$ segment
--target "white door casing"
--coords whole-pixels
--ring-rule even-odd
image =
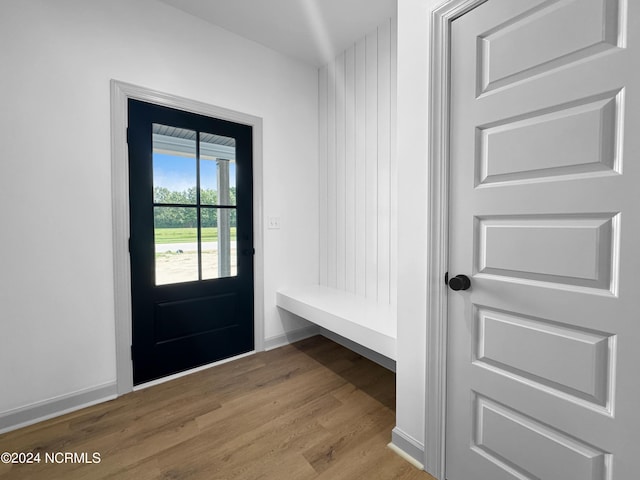
[[[253,151],[254,165],[253,169],[254,193],[254,244],[255,248],[254,265],[254,327],[255,351],[264,350],[264,244],[262,228],[263,208],[263,189],[262,152],[263,134],[262,119],[255,116],[200,102],[112,79],[110,83],[111,93],[111,145],[112,167],[112,205],[114,272],[114,295],[116,350],[116,372],[117,394],[122,395],[133,391],[133,374],[131,354],[132,337],[131,296],[131,277],[128,240],[130,236],[129,215],[129,192],[127,126],[127,103],[129,98],[253,126]]]
[[[618,0],[489,0],[451,22],[450,118],[449,157],[449,274],[468,274],[472,283],[470,290],[448,293],[446,457],[446,477],[450,480],[554,479],[573,480],[627,480],[635,477],[640,415],[637,408],[640,386],[635,366],[640,363],[640,282],[638,278],[640,234],[640,4]]]

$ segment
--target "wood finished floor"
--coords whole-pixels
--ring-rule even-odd
[[[417,469],[386,448],[395,420],[395,374],[324,338],[318,336],[278,349],[257,354],[121,397],[117,399],[0,436],[0,452],[41,452],[42,463],[29,465],[0,465],[0,480],[41,479],[105,479],[308,480],[398,479],[407,480],[434,480],[431,476]],[[100,464],[46,464],[43,457],[48,452],[100,453]]]

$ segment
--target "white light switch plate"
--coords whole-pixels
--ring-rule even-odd
[[[268,217],[268,229],[280,229],[280,217]]]

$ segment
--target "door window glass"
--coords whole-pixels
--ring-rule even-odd
[[[236,165],[235,160],[236,154],[235,139],[228,137],[200,132],[199,148],[200,156],[200,182],[201,204],[206,205],[216,205],[235,206],[236,174]]]
[[[236,196],[235,139],[218,135],[157,124],[153,124],[153,163],[155,284],[160,285],[237,276],[236,219]]]
[[[212,279],[233,276],[237,276],[237,251],[235,215],[235,209],[222,208],[214,209],[201,209],[201,222],[203,235],[202,248],[202,273],[203,279]]]
[[[161,285],[198,280],[197,217],[197,210],[193,207],[182,208],[178,207],[161,207],[155,206],[154,211],[155,265],[156,285]]]
[[[163,125],[153,124],[153,168],[154,202],[166,204],[196,204],[197,166],[197,160],[196,131],[182,129]]]

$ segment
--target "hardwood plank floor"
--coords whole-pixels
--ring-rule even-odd
[[[0,452],[40,452],[40,463],[28,465],[0,464],[0,480],[41,479],[100,479],[313,480],[342,480],[363,479],[434,480],[431,476],[417,469],[386,448],[395,420],[395,374],[322,337],[318,336],[268,352],[264,352],[126,395],[114,400],[15,431],[0,436]],[[46,463],[46,456],[57,452],[85,453],[91,460],[94,452],[100,454],[100,463]]]

